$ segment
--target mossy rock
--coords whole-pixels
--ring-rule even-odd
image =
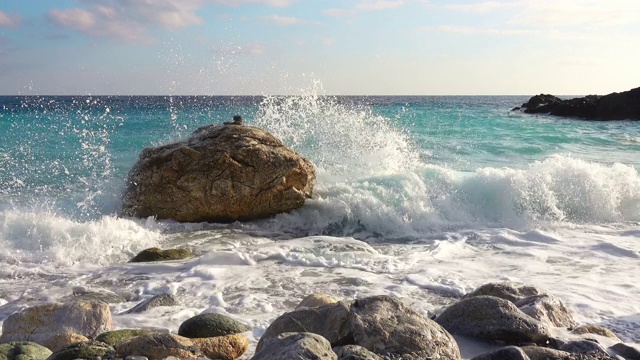
[[[119,344],[124,341],[129,340],[135,337],[142,335],[150,335],[156,332],[148,330],[132,329],[121,329],[123,330],[118,330],[106,332],[101,334],[97,336],[96,341],[102,342],[107,344],[115,348]]]
[[[236,334],[251,330],[250,327],[239,322],[224,315],[212,313],[203,314],[197,315],[183,322],[179,328],[178,334],[185,337],[192,338],[203,338],[221,336]]]
[[[50,349],[36,343],[25,341],[17,341],[1,344],[0,345],[0,360],[46,360],[52,353]]]
[[[186,249],[171,249],[163,250],[159,248],[155,247],[143,250],[134,257],[130,262],[148,262],[159,261],[180,260],[193,257],[194,256],[192,252]]]
[[[105,343],[97,341],[92,341],[88,342],[71,344],[62,348],[48,357],[47,360],[63,360],[86,359],[93,359],[97,358],[106,359],[111,359],[117,356],[113,347]]]

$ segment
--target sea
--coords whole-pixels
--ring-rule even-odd
[[[182,321],[205,311],[225,314],[251,326],[249,357],[269,323],[313,292],[324,292],[345,300],[383,294],[397,297],[428,317],[484,283],[508,281],[536,286],[563,300],[579,324],[607,326],[625,342],[640,344],[640,121],[587,121],[510,111],[528,100],[528,96],[383,96],[339,97],[309,91],[297,96],[0,96],[0,321],[30,305],[67,299],[75,291],[94,291],[119,294],[128,301],[111,304],[115,328],[151,328],[175,333]],[[259,221],[229,223],[185,223],[119,216],[121,196],[129,171],[143,149],[187,138],[197,127],[228,121],[235,114],[242,115],[246,124],[266,129],[313,163],[318,174],[313,196],[299,209]],[[199,256],[179,262],[128,263],[138,252],[148,247],[188,248]],[[175,295],[179,305],[155,308],[140,314],[121,314],[140,301],[162,293]]]

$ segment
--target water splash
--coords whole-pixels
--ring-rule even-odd
[[[255,118],[256,125],[267,129],[286,144],[310,159],[318,167],[321,175],[345,179],[405,172],[417,168],[420,164],[419,153],[406,132],[396,127],[386,118],[377,114],[369,107],[340,102],[336,97],[321,95],[323,91],[320,82],[315,82],[311,89],[298,96],[267,96],[261,103]]]

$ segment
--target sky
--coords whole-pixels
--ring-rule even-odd
[[[640,86],[640,0],[515,0],[511,1],[365,0],[0,0],[0,95],[277,95],[317,93],[340,95],[530,95],[542,93],[561,95],[607,94]]]

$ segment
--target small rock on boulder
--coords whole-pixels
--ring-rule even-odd
[[[12,342],[0,344],[0,359],[5,360],[45,360],[52,354],[51,350],[41,345],[32,342],[22,341],[18,341],[16,342]]]
[[[315,169],[309,161],[283,145],[281,141],[263,129],[249,126],[227,126],[209,125],[196,130],[189,139],[180,142],[143,150],[138,161],[131,170],[123,199],[123,211],[125,215],[141,217],[155,216],[161,219],[171,219],[183,222],[199,222],[206,221],[221,222],[242,221],[263,218],[298,208],[311,196],[315,178]]]
[[[474,296],[462,300],[448,307],[436,318],[436,322],[453,334],[467,335],[483,339],[503,341],[510,344],[515,344],[523,342],[544,343],[549,336],[547,327],[541,322],[532,318],[521,311],[512,303],[503,299],[491,296]]]
[[[213,313],[206,313],[204,314],[197,315],[183,322],[180,326],[178,332],[179,335],[189,338],[204,338],[222,336],[236,334],[251,330],[249,326],[243,324],[225,315]]]
[[[239,358],[247,350],[249,342],[245,336],[240,334],[205,338],[193,338],[191,339],[200,349],[202,353],[211,359],[224,360],[233,360]]]
[[[322,336],[312,333],[283,333],[276,336],[264,340],[259,350],[257,350],[252,360],[304,359],[325,360],[337,360],[337,355],[332,351],[331,344]]]
[[[159,248],[155,247],[143,250],[134,257],[130,262],[146,262],[161,261],[180,260],[189,258],[193,257],[193,253],[186,249],[171,249],[163,250]]]
[[[100,333],[111,330],[113,325],[109,305],[101,301],[80,300],[74,302],[62,304],[53,303],[33,306],[10,316],[4,321],[0,342],[21,341],[31,341],[42,344],[54,335],[66,333],[76,333],[93,339]]]

